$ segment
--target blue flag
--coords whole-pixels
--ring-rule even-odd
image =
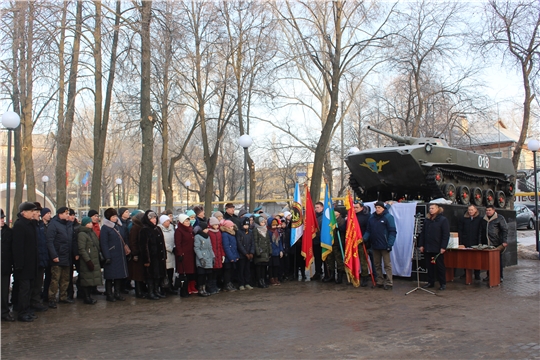
[[[86,172],[82,180],[82,184],[85,186],[88,185],[89,178],[90,172]]]
[[[299,188],[299,184],[297,182],[295,185],[295,189],[293,201],[291,208],[291,228],[290,245],[292,246],[302,237],[304,230],[304,226],[302,206],[301,201]]]
[[[332,200],[329,194],[328,184],[326,184],[323,216],[320,232],[322,255],[323,262],[332,250],[332,246],[334,241],[334,230],[336,227],[336,222]]]

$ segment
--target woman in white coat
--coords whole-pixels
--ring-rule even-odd
[[[161,215],[159,221],[159,226],[163,232],[167,258],[166,261],[167,275],[169,280],[169,284],[168,293],[177,295],[178,293],[174,286],[174,281],[175,259],[174,250],[175,244],[174,235],[175,231],[169,216],[165,215]]]

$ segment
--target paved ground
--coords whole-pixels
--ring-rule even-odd
[[[2,323],[1,359],[47,359],[51,358],[106,359],[150,358],[161,359],[192,358],[483,358],[540,358],[540,326],[539,277],[540,261],[520,260],[520,264],[506,269],[504,282],[500,287],[489,289],[481,282],[466,286],[461,279],[449,284],[447,290],[434,296],[421,291],[405,296],[405,292],[415,287],[416,283],[398,278],[392,291],[313,282],[299,283],[288,282],[279,287],[221,294],[206,298],[192,296],[186,299],[171,297],[159,301],[139,300],[131,296],[127,302],[107,303],[101,296],[94,307],[77,302],[73,305],[59,304],[58,309],[41,314],[34,323]]]

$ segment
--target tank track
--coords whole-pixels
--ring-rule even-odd
[[[426,181],[432,192],[432,196],[437,198],[440,197],[446,197],[441,187],[445,184],[453,181],[448,181],[449,176],[458,180],[466,182],[468,186],[472,189],[474,187],[480,187],[480,185],[473,185],[477,182],[489,184],[493,184],[491,188],[494,192],[503,191],[507,197],[513,196],[507,192],[505,186],[511,183],[507,180],[487,175],[480,176],[461,170],[448,169],[443,167],[435,167],[430,170],[426,176]],[[443,176],[443,180],[441,185],[437,185],[436,176],[439,171]]]

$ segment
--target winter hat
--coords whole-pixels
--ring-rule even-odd
[[[70,208],[69,211],[69,215],[74,216],[72,215],[76,215],[75,211],[73,211],[75,210]]]
[[[195,216],[196,216],[196,213],[192,210],[188,210],[187,212],[186,210],[186,214],[188,217]]]
[[[178,216],[178,222],[183,224],[184,221],[190,218],[189,217],[189,216],[185,214],[181,214],[179,215]]]
[[[223,217],[223,213],[219,211],[215,211],[217,212],[214,212],[212,216],[216,218],[219,217]]]
[[[64,206],[59,208],[58,208],[56,212],[56,214],[62,214],[66,212],[69,212],[69,208]]]
[[[259,225],[262,225],[262,222],[267,220],[265,219],[267,218],[262,217],[264,216],[260,216],[255,218],[255,222]]]
[[[280,224],[280,220],[276,218],[274,218],[271,223],[271,226],[279,226]]]
[[[291,212],[287,211],[286,211],[282,214],[284,214],[284,218],[286,218],[291,215],[292,215]]]
[[[40,210],[42,210],[42,206],[41,206],[40,202],[34,202],[34,203],[36,206],[36,210],[42,211]]]
[[[240,218],[244,216],[246,213],[247,215],[247,211],[245,209],[241,209],[238,214],[238,218],[239,216]]]
[[[230,220],[226,220],[222,222],[221,225],[227,227],[232,227],[230,228],[234,227],[234,223]]]
[[[127,210],[128,212],[128,208],[123,207],[119,209],[119,216],[122,216]]]
[[[173,215],[173,214],[172,210],[168,209],[167,209],[162,213],[165,215]]]
[[[44,217],[47,213],[51,213],[51,210],[50,209],[45,207],[45,209],[44,207],[41,211],[41,217]]]
[[[19,205],[19,212],[26,211],[31,211],[36,209],[36,205],[34,203],[30,202],[24,202]]]
[[[149,211],[147,214],[148,219],[158,218],[157,214],[153,211]]]
[[[110,220],[112,216],[118,216],[118,215],[117,211],[113,208],[109,208],[105,210],[104,215],[107,220]]]
[[[210,217],[209,220],[209,225],[211,226],[215,225],[219,225],[219,220],[215,217]]]
[[[204,208],[201,206],[195,206],[193,209],[194,212],[196,216],[197,216],[204,211]]]
[[[260,206],[256,208],[252,211],[255,213],[256,213],[262,210],[262,206]]]
[[[3,210],[4,209],[0,209],[0,218],[5,218],[5,214]]]
[[[385,206],[384,202],[381,201],[377,201],[374,205],[375,207],[379,206],[385,208]]]
[[[131,212],[130,216],[133,217],[140,213],[144,213],[145,212],[139,209],[137,209],[135,210],[132,212]]]
[[[95,210],[91,209],[90,211],[89,209],[87,216],[89,217],[93,217],[94,215],[98,215],[99,213]]]
[[[249,226],[250,224],[250,218],[245,218],[242,223],[242,226],[247,225]]]
[[[170,219],[168,215],[161,215],[159,219],[159,224],[163,224],[167,221],[170,221]]]
[[[87,217],[83,217],[81,221],[81,224],[83,227],[92,222],[92,219],[90,217],[86,216]]]
[[[226,203],[225,206],[226,209],[230,208],[234,208],[235,207],[234,204],[230,203]]]

